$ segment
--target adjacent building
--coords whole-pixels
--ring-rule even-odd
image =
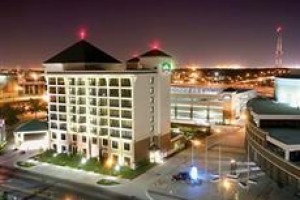
[[[152,160],[157,161],[167,154],[170,148],[170,99],[170,68],[173,64],[172,57],[158,49],[154,49],[142,55],[138,58],[135,66],[124,65],[118,60],[84,40],[81,40],[44,62],[46,72],[47,92],[49,97],[48,114],[50,140],[49,147],[59,153],[64,152],[80,153],[87,157],[96,157],[102,160],[113,159],[115,164],[126,165],[134,168],[139,161],[150,158],[150,149],[157,146],[159,152]]]
[[[292,74],[275,78],[275,99],[257,98],[249,101],[247,106],[249,111],[248,118],[248,122],[246,128],[246,141],[250,157],[268,174],[280,185],[290,185],[299,190],[300,176],[300,168],[299,164],[300,160],[300,112],[298,104],[299,99],[297,92],[299,85],[300,76],[296,74]]]
[[[219,87],[181,86],[171,86],[171,119],[173,123],[202,124],[234,124],[243,117],[243,112],[246,108],[247,101],[257,96],[255,90],[247,89],[240,89],[228,88],[224,89]]]

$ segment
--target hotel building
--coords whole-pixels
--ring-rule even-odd
[[[49,147],[59,153],[64,152],[80,153],[88,158],[95,157],[103,161],[108,158],[113,159],[115,164],[126,165],[134,168],[138,161],[151,157],[152,161],[156,162],[169,152],[170,144],[170,110],[169,106],[170,82],[169,68],[174,65],[172,57],[157,49],[153,49],[137,58],[133,66],[128,67],[130,62],[126,65],[84,40],[82,40],[44,62],[46,72],[47,92],[49,96],[48,115],[50,140]],[[150,149],[158,150],[156,156],[150,154]]]

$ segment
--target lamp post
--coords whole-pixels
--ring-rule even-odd
[[[192,159],[192,166],[194,166],[194,146],[199,146],[200,144],[201,143],[197,140],[191,140],[192,148],[191,161]]]
[[[237,167],[236,162],[233,158],[230,162],[230,174],[235,175],[236,175],[236,165]]]

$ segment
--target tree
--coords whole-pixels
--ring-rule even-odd
[[[46,106],[45,104],[40,102],[40,100],[36,99],[30,99],[29,102],[29,108],[30,112],[31,112],[35,114],[35,118],[37,118],[37,112],[41,111],[45,111],[46,110]]]
[[[8,125],[13,125],[20,121],[19,120],[17,116],[19,114],[20,114],[18,110],[19,109],[17,109],[13,107],[9,104],[5,104],[0,107],[0,118],[1,118],[5,119],[5,123]]]

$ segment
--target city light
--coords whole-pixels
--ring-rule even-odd
[[[82,158],[80,163],[83,165],[86,164],[87,160],[84,156],[83,158]]]
[[[228,179],[224,178],[226,179],[223,179],[222,184],[223,187],[227,190],[229,190],[231,186],[231,185]]]
[[[190,176],[192,180],[197,180],[198,178],[198,171],[196,166],[192,166],[190,172]]]

